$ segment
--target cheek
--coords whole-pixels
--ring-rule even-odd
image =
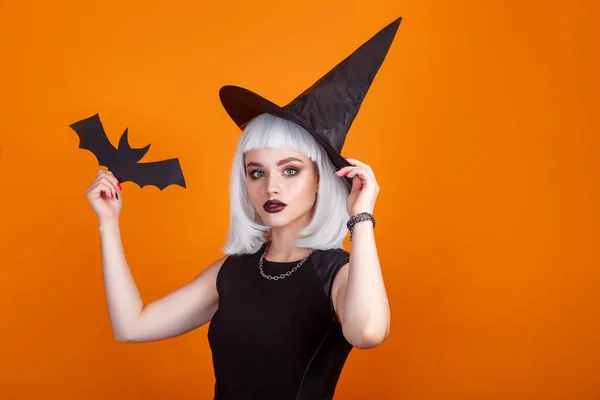
[[[261,196],[260,190],[257,185],[253,185],[250,181],[247,184],[247,191],[250,198],[253,202],[255,202],[259,199],[260,194]]]
[[[313,204],[316,199],[316,195],[312,189],[312,185],[307,182],[296,188],[298,189],[294,191],[294,198],[298,200],[302,205],[303,208],[310,208]]]

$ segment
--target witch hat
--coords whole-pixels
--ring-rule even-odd
[[[340,154],[347,134],[374,79],[390,48],[402,18],[399,17],[376,34],[292,101],[282,107],[247,89],[231,85],[222,86],[219,93],[220,99],[226,111],[241,130],[249,121],[260,114],[267,113],[292,121],[303,127],[323,146],[336,169],[352,165]]]

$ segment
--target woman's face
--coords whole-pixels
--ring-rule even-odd
[[[307,223],[310,219],[318,190],[318,173],[311,159],[301,153],[288,148],[263,148],[248,151],[245,155],[246,181],[249,195],[255,208],[266,224],[274,227],[283,226],[302,217],[307,217]]]

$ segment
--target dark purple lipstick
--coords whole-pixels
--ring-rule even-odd
[[[263,206],[266,212],[273,213],[277,213],[283,210],[287,205],[284,203],[277,200],[268,200]]]

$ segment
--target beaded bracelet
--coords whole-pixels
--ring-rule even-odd
[[[350,218],[347,223],[347,227],[350,232],[350,240],[352,240],[352,235],[353,229],[355,224],[359,222],[371,220],[373,224],[373,228],[375,228],[375,223],[376,225],[375,219],[373,215],[367,212],[363,212],[351,217]]]

